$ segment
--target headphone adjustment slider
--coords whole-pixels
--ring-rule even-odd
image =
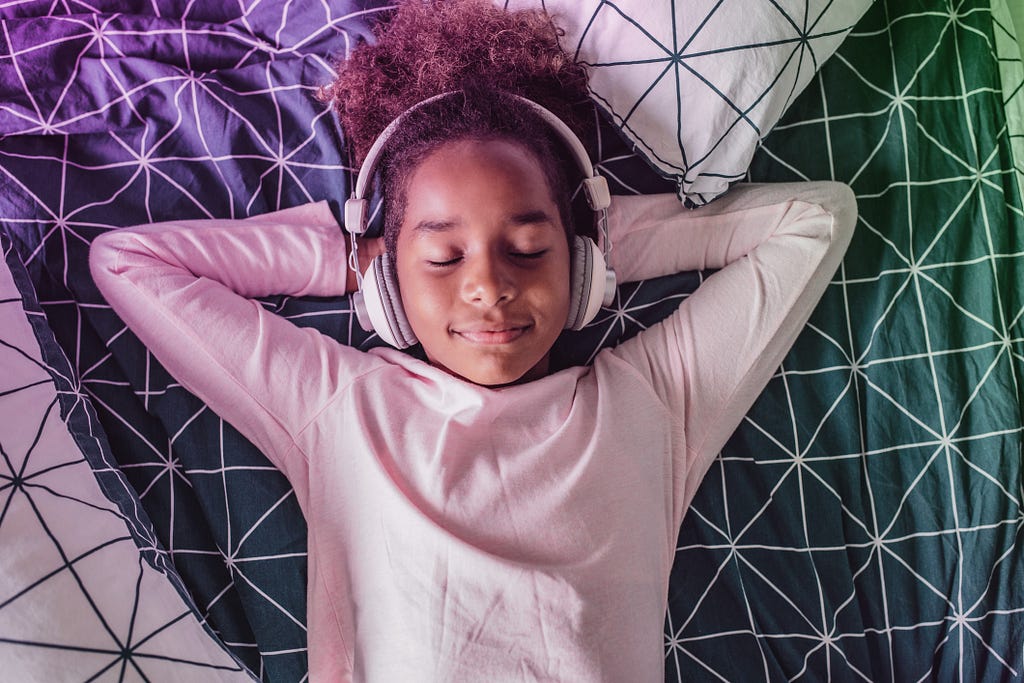
[[[611,197],[606,178],[599,175],[594,175],[583,179],[583,184],[588,203],[591,209],[595,211],[600,211],[608,208],[611,203]]]
[[[367,228],[367,216],[368,200],[359,198],[351,198],[345,201],[344,214],[344,227],[351,235],[360,235],[364,234]]]

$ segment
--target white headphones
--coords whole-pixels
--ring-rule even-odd
[[[408,114],[432,102],[462,92],[452,91],[433,96],[414,105],[401,114],[384,129],[371,146],[361,167],[350,199],[346,200],[344,227],[352,235],[350,265],[356,271],[360,289],[352,295],[352,301],[361,327],[366,331],[374,331],[387,343],[398,348],[408,348],[418,341],[404,312],[394,265],[387,253],[375,257],[363,276],[359,277],[355,238],[366,231],[370,204],[365,195],[386,144]],[[597,174],[581,141],[562,120],[541,105],[517,95],[510,96],[528,105],[549,124],[570,149],[584,175],[583,188],[590,208],[597,212],[604,242],[604,253],[591,238],[575,236],[572,252],[570,279],[570,307],[565,329],[579,330],[594,319],[602,305],[608,305],[614,300],[616,285],[615,275],[608,265],[609,241],[607,218],[610,195],[605,178]]]

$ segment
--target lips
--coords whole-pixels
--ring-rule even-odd
[[[466,340],[478,344],[507,344],[521,338],[533,325],[502,325],[454,330],[456,334]]]

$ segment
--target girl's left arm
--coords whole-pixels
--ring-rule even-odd
[[[673,315],[613,350],[649,383],[679,421],[687,446],[673,465],[677,523],[709,466],[780,364],[834,275],[852,236],[856,218],[856,200],[848,187],[839,183],[820,182],[767,185],[736,185],[723,197],[700,209],[683,210],[674,196],[615,198],[611,224],[613,264],[622,282],[687,270],[717,269],[681,305]]]

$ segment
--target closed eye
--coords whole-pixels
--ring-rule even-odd
[[[427,262],[429,266],[436,268],[442,268],[454,265],[460,260],[460,257],[454,257],[454,258],[446,260],[441,261],[429,260]]]
[[[512,252],[511,255],[516,258],[531,260],[540,258],[546,254],[548,250],[544,249],[539,251],[533,252]]]
[[[529,252],[508,252],[512,258],[522,260],[536,260],[541,258],[550,250],[544,249],[539,251]],[[426,263],[433,268],[444,268],[456,265],[463,258],[459,256],[450,259],[442,260],[427,260]]]

